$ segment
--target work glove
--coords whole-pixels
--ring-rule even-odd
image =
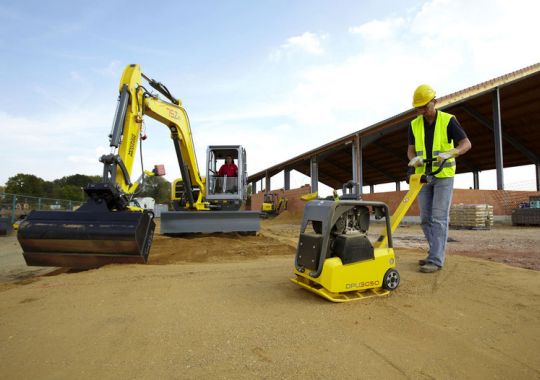
[[[413,167],[420,167],[424,165],[423,158],[419,156],[417,156],[415,157],[409,161],[408,166]]]
[[[459,154],[458,150],[454,148],[455,149],[447,150],[449,151],[439,153],[436,157],[438,162],[441,162],[448,159],[457,157]]]

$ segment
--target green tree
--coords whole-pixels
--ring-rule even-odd
[[[78,174],[74,174],[76,175],[65,176],[61,178],[53,181],[54,183],[60,186],[65,186],[70,185],[79,187],[83,187],[89,184],[89,183],[93,183],[101,181],[101,177],[97,176],[91,176]]]
[[[26,174],[20,173],[16,175],[9,178],[6,184],[6,192],[8,193],[29,195],[38,196],[43,196],[44,190],[44,186],[45,182],[43,179],[31,174]]]
[[[53,182],[49,181],[44,181],[43,186],[43,194],[41,194],[41,196],[50,198],[54,198],[55,194],[54,193],[54,189],[55,187]]]
[[[83,188],[89,184],[101,181],[101,176],[91,176],[78,174],[74,174],[76,175],[65,176],[59,179],[53,180],[53,189],[52,193],[54,198],[58,198],[76,200],[84,200],[84,195]]]

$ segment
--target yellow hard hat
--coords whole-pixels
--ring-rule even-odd
[[[415,91],[413,97],[413,107],[421,107],[425,105],[435,98],[436,94],[435,90],[430,86],[426,84],[421,84],[423,85],[418,86]]]

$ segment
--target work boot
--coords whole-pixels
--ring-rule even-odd
[[[426,263],[430,263],[427,261],[427,257],[426,259],[420,259],[418,262],[419,265],[422,266],[428,264]]]
[[[420,272],[427,273],[432,273],[440,270],[443,267],[440,267],[432,263],[429,263],[429,262],[424,265],[420,266]]]

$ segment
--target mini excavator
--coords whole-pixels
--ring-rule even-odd
[[[263,202],[261,206],[261,209],[263,217],[276,216],[287,209],[288,199],[284,195],[284,194],[277,191],[269,192],[264,194],[263,198]]]
[[[344,198],[336,201],[328,200],[312,200],[305,205],[298,246],[295,258],[295,277],[290,281],[332,302],[345,302],[379,296],[387,295],[398,287],[400,280],[399,272],[395,269],[396,265],[392,239],[393,234],[419,193],[424,184],[430,182],[432,178],[443,169],[446,159],[439,164],[434,159],[425,159],[426,172],[416,174],[408,173],[409,190],[390,218],[388,206],[384,202],[365,201],[359,200],[358,194],[347,193]],[[383,231],[373,243],[368,237],[368,233],[371,214],[376,219],[385,219],[385,225]],[[349,182],[344,188],[344,194],[347,185],[350,189]]]
[[[99,158],[103,165],[102,182],[90,184],[84,188],[88,200],[75,211],[32,211],[20,225],[17,236],[27,265],[81,268],[93,268],[112,263],[147,263],[155,227],[152,211],[130,206],[130,202],[145,175],[164,175],[164,167],[156,166],[153,171],[143,170],[143,176],[133,183],[131,177],[137,146],[145,138],[142,134],[144,117],[148,116],[168,127],[173,141],[182,180],[174,182],[182,185],[173,188],[172,199],[182,199],[176,211],[161,213],[161,233],[176,234],[199,232],[241,232],[256,233],[260,227],[258,212],[238,211],[246,196],[246,154],[242,146],[212,146],[207,149],[209,171],[217,164],[219,157],[227,154],[242,162],[237,177],[222,179],[213,174],[203,178],[199,171],[188,116],[179,99],[172,96],[167,87],[142,73],[139,65],[131,64],[126,67],[120,80],[118,105],[109,137],[111,153]],[[146,80],[151,87],[168,100],[163,100],[143,87],[142,79]],[[222,186],[207,186],[206,177],[215,182],[221,180]],[[224,207],[234,205],[234,209]]]

